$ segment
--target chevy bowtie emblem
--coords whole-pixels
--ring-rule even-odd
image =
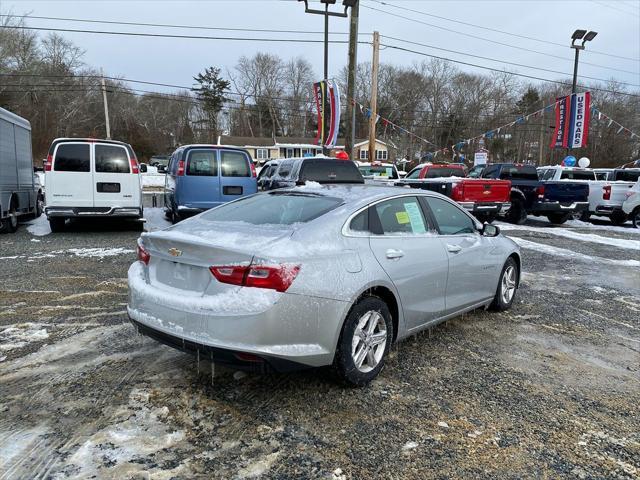
[[[172,248],[168,250],[168,252],[171,256],[178,257],[182,255],[182,251],[176,248]]]

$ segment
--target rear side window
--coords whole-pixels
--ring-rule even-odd
[[[248,159],[244,153],[232,151],[221,151],[221,164],[222,176],[227,177],[250,177],[251,173]]]
[[[463,169],[459,169],[443,167],[430,167],[427,171],[425,178],[429,178],[448,177],[453,176],[460,177],[464,177],[464,173]]]
[[[616,170],[614,173],[614,181],[636,182],[640,176],[640,171],[636,170]]]
[[[200,219],[219,222],[244,222],[255,225],[291,225],[297,223],[306,223],[332,210],[342,203],[342,199],[313,195],[272,193],[268,195],[260,195],[252,196],[220,206],[201,215]]]
[[[312,181],[323,183],[364,183],[364,180],[356,165],[352,161],[320,159],[315,160],[305,160],[302,165],[299,177],[299,182]]]
[[[53,170],[56,171],[79,172],[90,172],[90,144],[60,144],[55,155]]]
[[[218,176],[218,166],[216,152],[215,150],[196,150],[189,152],[187,166],[187,175],[192,176]]]
[[[596,180],[594,172],[590,171],[578,171],[564,170],[561,174],[561,179],[587,180]]]
[[[416,197],[402,197],[381,202],[375,205],[375,209],[384,235],[411,235],[424,234],[428,231],[428,226],[420,205]]]
[[[538,176],[535,167],[531,166],[503,166],[501,170],[500,177],[502,179],[511,179],[534,180],[538,180]]]
[[[95,171],[102,173],[130,173],[129,157],[125,148],[119,146],[109,145],[95,145]]]
[[[369,215],[369,211],[370,210],[366,209],[354,217],[350,223],[349,228],[352,232],[369,232],[369,220],[368,222]]]

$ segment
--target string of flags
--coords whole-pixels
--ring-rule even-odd
[[[630,139],[636,138],[640,138],[640,135],[632,131],[618,122],[614,120],[606,114],[595,107],[592,107],[591,110],[592,118],[596,118],[599,120],[603,120],[607,121],[607,127],[609,128],[614,124],[617,128],[616,133],[619,134],[624,133],[625,135],[629,135]]]

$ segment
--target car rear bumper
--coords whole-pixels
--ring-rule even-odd
[[[468,211],[475,213],[493,213],[497,214],[502,212],[506,212],[511,206],[511,203],[495,202],[487,202],[483,203],[479,202],[458,202],[462,207]]]
[[[117,217],[142,218],[143,214],[142,208],[138,207],[76,207],[54,206],[47,206],[45,209],[45,213],[48,218],[53,217],[59,217],[70,218],[75,217],[79,218],[86,217]]]
[[[589,206],[589,201],[583,202],[576,202],[564,204],[559,202],[535,202],[531,209],[532,213],[546,214],[551,213],[564,213],[579,212],[588,210]]]
[[[596,205],[595,213],[599,215],[602,215],[606,216],[611,215],[615,213],[623,213],[622,206],[623,205],[598,205],[597,207]]]
[[[291,364],[308,367],[316,367],[331,364],[342,319],[348,310],[348,303],[254,288],[238,287],[230,290],[229,299],[203,295],[199,296],[174,288],[147,284],[145,267],[138,261],[129,268],[129,303],[127,309],[129,316],[134,324],[144,327],[140,330],[181,349],[189,345],[191,350],[205,350],[214,356],[220,354],[220,361],[227,363],[239,353],[255,355],[275,369],[280,370]]]

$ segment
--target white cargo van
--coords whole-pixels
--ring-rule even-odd
[[[32,157],[31,142],[31,127],[28,121],[0,107],[0,232],[15,232],[18,227],[18,220],[20,216],[39,216],[42,212],[44,200],[40,184],[35,181]]]
[[[143,218],[141,186],[138,162],[131,146],[121,142],[109,140],[64,138],[54,140],[50,148],[45,167],[46,201],[45,212],[53,232],[63,230],[67,218],[108,217]]]

